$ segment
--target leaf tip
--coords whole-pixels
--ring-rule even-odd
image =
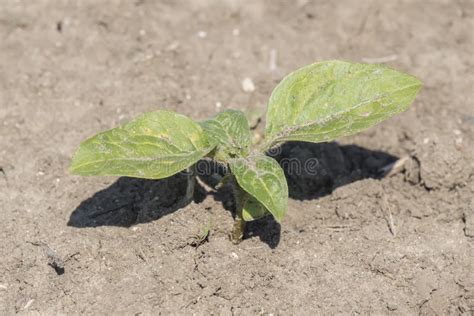
[[[405,74],[410,80],[413,86],[418,87],[420,89],[422,88],[424,84],[422,80],[415,76],[410,74]]]
[[[76,155],[74,155],[68,167],[68,172],[73,175],[81,175],[80,168],[80,166],[76,158]]]
[[[284,215],[277,215],[273,214],[273,216],[275,220],[278,224],[282,224],[281,223],[284,217]]]

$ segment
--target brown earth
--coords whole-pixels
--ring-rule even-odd
[[[474,153],[474,38],[474,4],[473,0],[337,1],[146,1],[26,1],[4,0],[0,5],[0,168],[0,314],[28,313],[147,314],[293,314],[297,315],[330,314],[474,314]],[[224,108],[263,109],[273,87],[286,73],[304,64],[327,59],[382,62],[420,77],[426,85],[409,111],[357,136],[326,145],[286,144],[279,157],[320,158],[318,175],[289,176],[291,198],[288,213],[281,226],[269,218],[251,224],[245,240],[236,247],[226,238],[232,224],[231,203],[226,192],[212,193],[200,188],[195,202],[179,209],[176,203],[184,191],[184,178],[177,176],[160,181],[71,176],[66,172],[72,153],[82,139],[124,122],[143,112],[165,107],[201,120]],[[394,175],[380,178],[378,169],[408,155],[404,168]],[[188,244],[210,222],[210,240],[197,248]],[[255,92],[243,92],[241,82],[248,77],[255,83]],[[276,70],[269,66],[276,56]]]

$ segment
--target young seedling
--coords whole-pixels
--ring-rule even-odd
[[[194,164],[203,157],[209,157],[228,167],[229,175],[225,178],[233,189],[235,200],[235,224],[230,238],[237,243],[242,239],[246,222],[271,214],[277,221],[281,221],[287,211],[288,189],[284,173],[277,161],[266,155],[267,151],[288,141],[301,141],[317,143],[331,141],[339,137],[355,134],[407,109],[423,84],[416,78],[380,65],[363,64],[340,61],[328,61],[312,64],[297,70],[283,79],[273,91],[269,100],[266,118],[265,138],[257,146],[252,145],[252,137],[247,119],[241,111],[226,110],[207,120],[198,123],[183,115],[164,110],[144,114],[124,125],[98,134],[83,142],[75,154],[70,167],[72,173],[81,175],[122,176],[162,180],[187,168],[189,181],[185,200],[190,200],[194,187]]]
[[[188,243],[190,245],[197,248],[206,242],[208,242],[209,237],[211,228],[211,222],[209,221],[208,223],[201,232],[192,236],[192,241]]]

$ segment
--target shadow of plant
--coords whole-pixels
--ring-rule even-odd
[[[335,142],[330,143],[318,144],[299,142],[289,142],[274,151],[267,153],[278,161],[284,170],[288,182],[290,198],[302,200],[315,199],[331,193],[334,189],[343,185],[366,178],[380,178],[378,170],[396,160],[395,156],[383,152],[370,150],[354,145],[340,145]],[[91,197],[82,202],[71,214],[68,225],[75,227],[120,226],[129,227],[135,224],[149,222],[158,219],[186,206],[182,201],[186,191],[186,175],[181,172],[171,177],[160,180],[150,180],[122,177],[110,186],[96,193]],[[280,241],[281,225],[269,216],[248,224],[246,237],[252,237],[257,236],[272,248],[276,247]],[[212,175],[222,175],[225,171],[221,166],[207,162],[206,174],[200,177],[207,185],[215,186],[217,177]],[[227,186],[215,193],[211,193],[216,201],[221,201],[225,209],[233,212],[233,201],[232,194]],[[197,185],[194,197],[194,201],[198,203],[205,199],[208,193],[201,186]]]
[[[371,178],[381,178],[382,176],[379,171],[383,167],[397,160],[398,157],[379,151],[374,151],[355,145],[340,145],[336,142],[317,144],[302,142],[289,142],[274,150],[268,154],[277,160],[284,170],[288,183],[290,198],[301,200],[306,200],[318,198],[329,194],[336,188],[362,179]]]
[[[186,176],[181,173],[176,175],[162,180],[151,180],[134,178],[122,177],[108,187],[96,193],[91,197],[83,201],[72,213],[68,222],[68,226],[79,227],[116,226],[129,227],[136,224],[149,222],[158,219],[179,209],[187,205],[181,203],[182,199],[186,191]]]

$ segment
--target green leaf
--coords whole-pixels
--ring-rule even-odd
[[[252,221],[263,217],[269,214],[268,210],[259,202],[254,198],[252,196],[248,195],[243,207],[242,214],[243,219],[246,221]]]
[[[213,118],[200,123],[206,133],[210,142],[216,146],[215,157],[217,160],[226,161],[230,158],[237,157],[244,157],[248,155],[251,143],[251,136],[248,122],[243,112],[235,110],[227,110],[218,114]]]
[[[229,164],[232,172],[235,176],[239,186],[264,206],[274,216],[277,221],[281,221],[287,210],[288,194],[288,189],[286,179],[283,171],[277,161],[272,158],[260,154],[242,158],[232,159]]]
[[[275,89],[270,97],[266,121],[266,136],[270,144],[293,140],[297,141],[320,142],[330,141],[338,137],[351,135],[370,127],[394,115],[406,110],[413,101],[422,84],[417,78],[380,65],[350,63],[341,61],[328,61],[313,64],[299,69],[285,77]]]
[[[158,179],[170,176],[192,165],[209,152],[212,148],[209,144],[206,136],[200,126],[188,117],[169,111],[161,110],[155,112],[147,113],[124,125],[98,134],[83,142],[75,154],[70,167],[72,173],[82,175],[127,176],[141,178]]]

